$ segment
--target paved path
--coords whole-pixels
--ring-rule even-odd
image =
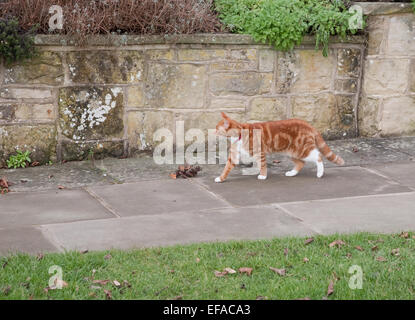
[[[337,153],[343,156],[349,166],[338,167],[327,164],[324,179],[315,178],[315,168],[308,166],[296,177],[285,177],[283,173],[292,165],[279,155],[280,163],[271,162],[274,158],[269,159],[270,175],[266,181],[258,181],[255,176],[240,176],[240,169],[236,169],[225,183],[217,184],[212,181],[223,168],[218,165],[203,166],[200,176],[186,180],[172,180],[167,176],[174,166],[160,167],[154,164],[150,156],[144,156],[128,159],[107,159],[102,161],[69,163],[62,165],[14,170],[0,170],[0,176],[5,176],[14,183],[9,194],[0,197],[0,254],[16,251],[30,252],[76,250],[99,250],[113,248],[130,248],[235,239],[257,239],[297,235],[303,236],[317,234],[346,233],[359,231],[396,232],[415,229],[415,138],[394,139],[350,140],[329,143]],[[58,189],[59,184],[66,188]]]

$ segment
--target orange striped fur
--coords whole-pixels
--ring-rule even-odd
[[[277,152],[281,152],[289,155],[294,163],[294,168],[286,173],[286,176],[295,176],[303,167],[306,161],[313,162],[317,165],[317,177],[322,177],[324,173],[324,168],[322,159],[322,155],[331,161],[339,165],[344,165],[344,160],[333,153],[318,131],[305,121],[296,119],[255,123],[240,123],[230,118],[222,112],[223,119],[216,125],[216,134],[229,137],[233,137],[234,142],[231,145],[230,154],[224,170],[220,177],[215,178],[215,182],[223,182],[235,166],[241,149],[254,157],[260,170],[259,179],[266,179],[267,175],[266,154]],[[254,143],[253,142],[255,129],[260,131],[260,152],[253,152]],[[240,139],[242,133],[245,128],[249,133],[249,139]]]

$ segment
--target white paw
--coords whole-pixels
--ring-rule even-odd
[[[216,183],[220,183],[223,182],[220,177],[216,177],[215,180]]]
[[[264,180],[268,178],[266,177],[268,176],[258,175],[258,179],[260,180]]]
[[[324,170],[319,171],[317,173],[317,177],[319,178],[323,177],[324,173]]]
[[[285,174],[285,176],[292,177],[297,175],[298,173],[298,171],[294,170],[290,170],[292,171],[287,171]]]

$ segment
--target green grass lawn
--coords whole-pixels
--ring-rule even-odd
[[[352,235],[316,236],[312,242],[305,244],[306,238],[288,238],[258,241],[245,241],[201,244],[125,251],[115,250],[100,252],[49,254],[43,256],[15,255],[0,258],[0,299],[211,299],[304,299],[415,299],[415,238],[412,233],[406,235],[362,234]],[[47,272],[52,265],[60,266],[67,286],[61,289],[45,290],[52,275]],[[352,265],[361,266],[363,273],[362,289],[349,289],[349,280],[352,275],[347,272]],[[233,268],[237,273],[217,277],[215,271],[222,271],[226,268]],[[251,276],[237,271],[242,267],[252,268]],[[285,269],[285,275],[280,275],[269,268]],[[330,246],[334,240],[341,240],[346,244]],[[332,283],[333,292],[328,295],[329,284]],[[106,283],[95,280],[111,280]]]

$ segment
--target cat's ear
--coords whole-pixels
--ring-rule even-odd
[[[222,117],[225,119],[229,119],[229,117],[223,112],[221,112]]]

